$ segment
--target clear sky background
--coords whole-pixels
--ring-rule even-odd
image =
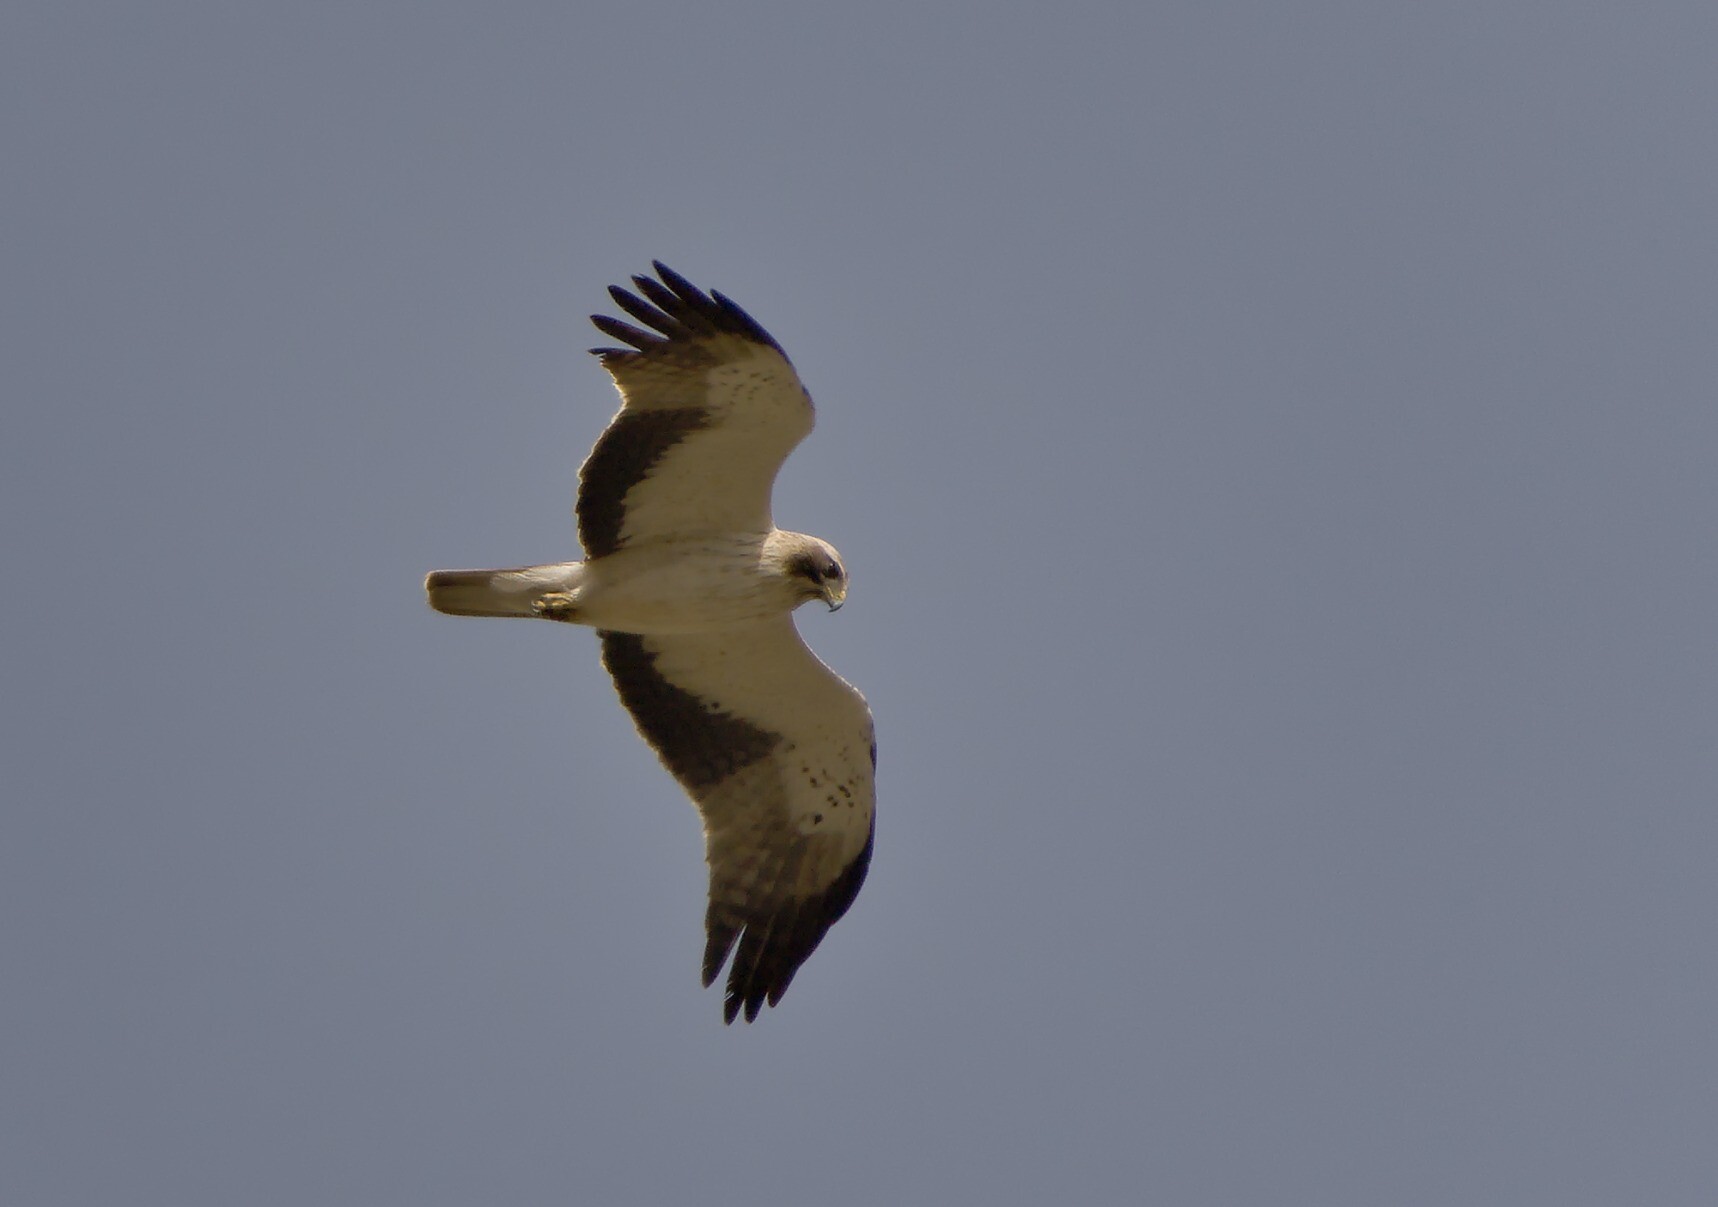
[[[0,817],[0,1198],[8,1207],[545,1204],[1709,1204],[1718,1190],[1718,400],[1718,9],[1709,3],[916,4],[7,4],[0,17],[4,794]],[[571,558],[574,473],[615,405],[585,317],[654,256],[741,301],[785,344],[820,404],[818,428],[778,484],[777,519],[837,543],[855,581],[846,610],[800,617],[809,642],[871,698],[881,747],[877,853],[867,888],[772,1012],[731,1029],[697,979],[704,879],[697,818],[622,714],[587,632],[435,616],[421,599],[426,570]]]

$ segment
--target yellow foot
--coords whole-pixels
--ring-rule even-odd
[[[538,598],[532,603],[533,610],[538,616],[553,620],[571,621],[576,619],[576,602],[573,594],[566,592],[552,592]]]

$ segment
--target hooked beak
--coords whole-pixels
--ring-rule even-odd
[[[845,601],[846,591],[845,583],[837,581],[830,581],[823,584],[822,592],[830,613],[839,610]]]

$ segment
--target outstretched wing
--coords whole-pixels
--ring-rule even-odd
[[[769,500],[774,479],[785,457],[812,429],[813,412],[809,397],[781,348],[745,311],[718,292],[707,295],[659,262],[653,263],[661,281],[635,275],[637,295],[617,286],[609,290],[617,306],[650,331],[607,316],[591,316],[596,328],[631,348],[593,348],[618,387],[623,404],[582,467],[577,505],[579,533],[587,558],[610,554],[634,540],[693,535],[766,532],[773,527]]]
[[[603,660],[640,732],[695,802],[703,817],[711,882],[702,981],[711,985],[732,950],[724,1012],[729,1023],[743,1010],[748,1021],[781,998],[796,972],[854,900],[865,878],[873,843],[875,746],[870,712],[861,694],[827,668],[804,644],[788,616],[714,632],[667,636],[602,632]]]

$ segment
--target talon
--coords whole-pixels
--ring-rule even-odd
[[[559,620],[571,619],[576,609],[574,598],[569,592],[554,592],[542,596],[533,601],[532,606],[533,612],[540,617]]]

